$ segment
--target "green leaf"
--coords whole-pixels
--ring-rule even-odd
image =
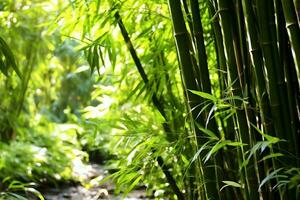
[[[258,133],[259,133],[270,142],[273,144],[277,143],[281,141],[285,141],[280,139],[279,138],[268,135],[264,133],[258,128],[253,124],[251,122],[251,126],[255,128]]]
[[[277,178],[286,178],[287,176],[279,174],[278,173],[284,169],[282,168],[281,168],[274,170],[274,171],[265,177],[261,182],[259,186],[259,188],[260,190],[262,186],[266,183],[272,179]]]
[[[8,71],[7,67],[1,57],[0,58],[0,70],[4,75],[8,77]]]
[[[128,188],[125,192],[125,194],[126,194],[133,190],[134,188],[140,181],[140,180],[144,177],[140,175],[140,176],[137,177]]]
[[[284,156],[284,154],[278,153],[274,153],[272,154],[271,154],[262,158],[263,159],[259,160],[259,162],[272,158],[283,156]]]
[[[34,188],[25,188],[24,190],[33,194],[41,200],[45,200],[43,196],[39,191]]]
[[[2,66],[1,69],[2,73],[4,70],[4,74],[7,70],[9,65],[11,67],[12,67],[19,77],[20,78],[22,79],[22,77],[21,73],[18,68],[13,54],[6,42],[0,36],[0,57],[1,55],[2,54],[5,58],[6,63],[2,59],[2,63],[1,61],[0,65],[3,65],[4,62],[6,66],[7,67]],[[0,58],[1,60],[1,57]]]
[[[222,181],[225,185],[219,190],[221,191],[225,188],[229,186],[239,188],[243,188],[241,184],[233,181]]]
[[[6,193],[11,197],[16,199],[15,200],[28,200],[28,199],[22,196],[15,193],[9,192]],[[13,200],[15,199],[11,199]]]
[[[229,186],[237,187],[241,188],[243,186],[241,184],[233,181],[221,181],[224,183]]]
[[[219,140],[213,147],[206,156],[205,161],[204,159],[204,163],[208,161],[212,155],[216,153],[219,150],[224,147],[228,145],[229,146],[234,146],[241,147],[246,145],[248,145],[240,142],[233,142],[229,140]]]
[[[188,166],[189,164],[189,162],[187,158],[185,158],[187,157],[182,154],[181,155],[181,158],[184,163],[184,164]]]
[[[209,139],[215,140],[219,140],[219,138],[215,135],[216,134],[211,131],[211,130],[204,128],[197,123],[196,122],[196,126],[205,134],[209,136]]]
[[[211,101],[215,102],[219,101],[217,100],[219,99],[214,96],[208,93],[202,92],[200,91],[190,90],[188,90],[194,94],[199,96],[205,99],[211,100]]]
[[[206,156],[204,162],[205,163],[209,160],[212,155],[220,149],[224,147],[226,144],[227,143],[221,140],[219,140],[213,147]]]

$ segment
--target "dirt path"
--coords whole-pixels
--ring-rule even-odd
[[[44,193],[45,200],[96,200],[100,199],[113,200],[150,200],[150,198],[147,198],[144,190],[135,190],[130,193],[125,197],[121,195],[117,196],[113,194],[114,190],[114,185],[109,182],[104,184],[100,186],[95,183],[89,182],[94,178],[103,176],[104,178],[107,174],[103,167],[97,164],[87,164],[89,165],[78,167],[81,169],[76,172],[78,176],[83,177],[85,183],[89,183],[90,187],[86,188],[81,185],[65,187],[66,188],[51,189]]]

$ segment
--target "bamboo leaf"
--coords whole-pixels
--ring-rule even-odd
[[[24,190],[33,194],[41,200],[45,200],[43,196],[39,191],[34,188],[25,188]]]
[[[201,147],[196,153],[193,157],[191,161],[190,162],[191,165],[199,156],[201,152],[205,149],[207,148],[205,147],[209,146],[207,145],[211,143],[211,141],[209,141],[207,142],[201,146]]]
[[[4,56],[5,60],[5,62],[2,60],[0,64],[0,66],[2,65],[1,69],[0,69],[3,73],[4,70],[4,75],[8,69],[9,66],[13,68],[13,69],[22,80],[22,77],[21,72],[20,72],[16,63],[15,58],[12,52],[6,42],[0,36],[0,60],[2,59],[1,57]],[[4,68],[4,62],[6,66]]]
[[[221,181],[227,185],[235,187],[241,187],[243,186],[239,183],[232,181]]]
[[[219,140],[219,138],[214,134],[216,133],[214,133],[210,130],[206,128],[204,128],[197,123],[196,122],[196,126],[205,134],[209,136],[209,139],[215,140]]]
[[[7,192],[8,195],[12,197],[17,199],[18,200],[28,200],[28,199],[22,196],[15,193],[9,192]]]
[[[272,179],[277,178],[284,178],[288,176],[278,174],[279,172],[283,170],[283,168],[281,168],[274,170],[274,171],[265,177],[261,182],[259,186],[259,188],[260,190],[262,186]]]
[[[126,191],[125,194],[129,193],[132,189],[133,191],[133,189],[140,181],[143,177],[144,176],[139,175],[141,176],[139,176],[134,180],[132,184],[130,184],[130,185]]]
[[[209,160],[212,155],[220,149],[224,147],[226,144],[227,143],[221,140],[219,140],[213,147],[205,157],[204,163],[205,163]]]
[[[285,141],[283,140],[282,140],[276,137],[268,135],[262,132],[261,130],[251,123],[251,126],[255,128],[258,133],[259,133],[270,142],[273,144],[278,143],[280,141]]]
[[[279,157],[284,156],[284,154],[278,153],[275,153],[271,154],[262,158],[262,159],[257,162],[259,162],[264,161],[271,158]]]
[[[214,96],[208,93],[202,92],[200,91],[190,90],[188,90],[194,94],[199,96],[205,99],[211,100],[211,101],[215,102],[219,101],[217,100],[219,99]]]
[[[239,188],[243,188],[241,184],[233,181],[222,181],[225,185],[219,190],[221,191],[225,188],[229,186]]]

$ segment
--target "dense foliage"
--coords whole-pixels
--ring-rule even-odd
[[[148,193],[158,199],[298,199],[300,178],[299,155],[300,114],[299,110],[300,62],[300,43],[299,2],[290,0],[188,0],[151,1],[75,0],[70,1],[56,0],[1,0],[0,5],[0,168],[0,199],[20,198],[21,194],[32,193],[43,199],[36,186],[47,185],[56,186],[67,181],[82,181],[76,174],[76,166],[81,165],[89,159],[106,165],[113,173],[105,179],[95,178],[100,184],[112,178],[117,186],[116,192],[128,193],[137,186],[145,185]]]

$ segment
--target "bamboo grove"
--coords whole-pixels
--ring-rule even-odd
[[[200,159],[198,164],[202,169],[198,176],[207,177],[203,187],[206,194],[199,193],[199,197],[217,199],[296,199],[299,192],[296,185],[288,181],[284,184],[279,177],[284,177],[283,170],[299,166],[299,63],[299,41],[300,37],[299,26],[299,11],[293,1],[250,1],[228,0],[204,1],[209,10],[211,23],[211,36],[214,41],[217,58],[217,67],[219,71],[219,79],[220,99],[216,99],[210,94],[216,89],[211,87],[205,49],[205,44],[201,22],[201,6],[197,0],[185,1],[168,0],[174,30],[174,34],[186,96],[195,126],[195,135],[198,147],[203,149],[203,145],[207,145],[207,150],[211,152],[219,151],[208,162],[204,163]],[[206,133],[197,127],[203,127],[205,123],[207,128],[215,133],[218,140],[215,144],[210,142],[210,138],[204,137]],[[220,101],[229,103],[235,111],[230,117],[223,113],[224,108]],[[221,182],[226,183],[235,188],[220,190]],[[215,167],[214,171],[206,168],[209,163]],[[213,106],[205,106],[212,101]],[[238,143],[226,143],[233,140]],[[229,180],[236,182],[225,182]],[[211,180],[215,184],[210,184]]]
[[[124,53],[124,44],[128,52],[129,60],[124,61],[134,66],[137,79],[142,81],[131,91],[130,96],[139,93],[136,98],[141,99],[140,94],[145,93],[144,101],[149,103],[162,118],[161,124],[163,135],[158,137],[161,143],[141,141],[143,148],[139,149],[138,157],[133,164],[115,174],[114,178],[122,180],[122,174],[141,170],[141,157],[150,155],[150,159],[155,161],[156,170],[161,171],[168,186],[172,198],[187,199],[299,199],[299,133],[300,129],[299,100],[299,65],[300,61],[299,2],[290,0],[244,0],[181,0],[168,0],[168,10],[164,14],[168,17],[153,14],[159,5],[167,5],[162,0],[149,3],[138,2],[133,6],[127,2],[97,1],[87,6],[89,13],[85,15],[87,19],[91,19],[105,27],[110,21],[109,30],[84,48],[91,68],[98,69],[106,63],[104,56],[107,52],[112,63],[116,63],[117,58],[113,56],[112,49],[120,54]],[[167,30],[155,33],[151,28],[160,20],[165,21],[172,30],[170,35]],[[144,45],[140,40],[149,42],[149,46],[145,47],[148,57],[139,55],[137,48]],[[111,41],[118,41],[116,37],[107,36],[113,30],[119,32],[119,47],[113,46]],[[102,12],[105,16],[102,21],[92,12],[101,13],[101,3],[106,9]],[[134,22],[140,15],[146,18],[145,24]],[[178,61],[171,62],[172,54],[176,51]],[[174,70],[180,71],[181,82],[177,80]],[[172,152],[165,150],[173,145],[177,148]],[[135,26],[143,31],[135,36]],[[132,182],[136,184],[140,179],[132,178]],[[162,148],[163,144],[162,139],[166,142],[166,148]],[[152,139],[158,136],[146,134]],[[151,64],[153,68],[149,67],[149,59]],[[158,38],[164,38],[165,42]],[[134,150],[138,149],[135,145]]]
[[[85,119],[89,122],[81,126],[96,134],[90,126],[94,125],[104,133],[111,132],[112,151],[121,152],[117,171],[100,183],[112,177],[121,190],[128,192],[141,183],[149,188],[150,192],[163,190],[166,199],[190,200],[203,199],[235,199],[239,200],[300,199],[300,134],[300,0],[155,0],[151,1],[75,0],[67,2],[59,1],[62,8],[49,28],[43,34],[62,34],[78,45],[91,69],[91,76],[97,76],[97,90],[93,96],[109,93],[117,99],[106,115]],[[0,69],[3,74],[8,75],[7,68],[12,67],[22,81],[24,79],[4,38],[0,37]],[[116,88],[109,92],[102,88]],[[29,74],[25,82],[30,83]],[[22,105],[18,111],[22,115]]]

